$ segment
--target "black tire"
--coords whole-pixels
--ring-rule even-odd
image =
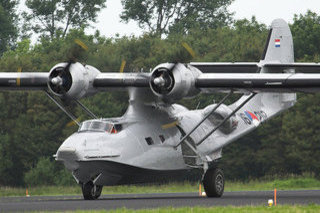
[[[85,200],[94,200],[99,198],[101,194],[103,186],[94,185],[91,181],[84,184],[82,184],[82,190],[83,196]]]
[[[207,197],[220,197],[223,195],[224,189],[224,175],[222,170],[218,168],[213,168],[215,169],[209,169],[205,174],[203,181],[204,188],[206,193]]]

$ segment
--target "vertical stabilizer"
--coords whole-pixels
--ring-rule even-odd
[[[261,73],[293,73],[296,71],[293,69],[287,69],[271,68],[263,67],[263,64],[268,63],[294,63],[294,52],[293,41],[291,31],[288,24],[282,19],[277,19],[272,22],[271,27],[266,45],[260,62],[262,66]],[[294,93],[282,94],[260,94],[259,96],[266,107],[273,110],[272,114],[272,116],[294,105],[296,101],[296,94]],[[267,103],[276,103],[280,106],[275,106]],[[273,98],[277,95],[277,99]]]
[[[264,51],[260,63],[261,69],[260,73],[283,73],[285,72],[292,73],[296,70],[292,69],[286,69],[269,67],[265,67],[262,65],[269,63],[294,63],[294,59],[293,42],[292,35],[288,24],[284,20],[280,19],[277,19],[272,22],[271,27]],[[267,119],[272,117],[284,110],[294,105],[296,101],[296,93],[259,93],[249,102],[245,105],[244,109],[252,112],[256,112],[263,111]],[[229,107],[234,108],[242,103],[242,102],[249,96],[245,95],[233,105]],[[258,116],[259,114],[255,115]]]
[[[266,45],[262,57],[262,61],[267,62],[290,63],[294,63],[293,41],[291,32],[289,27],[287,23],[282,19],[277,19],[272,22],[271,27]]]

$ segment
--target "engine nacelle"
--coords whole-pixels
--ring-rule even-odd
[[[161,98],[164,102],[174,102],[184,98],[192,97],[196,95],[200,92],[195,86],[196,79],[201,73],[199,70],[191,66],[187,67],[184,65],[179,63],[175,64],[169,63],[161,64],[156,67],[153,71],[151,75],[150,83],[150,87],[154,94]]]
[[[223,104],[217,108],[208,118],[209,121],[215,126],[219,125],[228,115],[232,113],[232,110],[227,106]],[[234,115],[225,122],[219,129],[219,130],[225,134],[229,134],[235,130],[238,126],[238,121],[235,115]],[[203,117],[204,117],[209,114],[212,110],[216,105],[217,104],[213,104],[206,107],[203,111]]]
[[[50,91],[55,95],[62,98],[71,99],[79,99],[94,92],[93,86],[93,81],[96,76],[100,73],[97,69],[93,67],[88,65],[84,66],[80,63],[72,63],[71,64],[65,63],[60,63],[54,66],[50,71],[48,85]]]

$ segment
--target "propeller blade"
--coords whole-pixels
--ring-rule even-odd
[[[192,57],[193,58],[197,57],[196,56],[195,52],[193,50],[186,42],[182,42],[182,45],[188,52]]]
[[[73,120],[66,124],[66,127],[71,127],[77,125],[77,121],[79,124],[81,120],[81,117],[78,117],[75,121]]]
[[[18,77],[16,81],[17,86],[20,86],[21,82],[20,78]],[[21,73],[22,69],[22,67],[18,67],[18,68],[17,72],[20,73]]]
[[[179,123],[179,121],[177,120],[171,123],[165,124],[160,127],[163,129],[167,129],[172,128],[178,125]]]
[[[126,66],[126,61],[124,60],[123,59],[120,67],[120,73],[123,73],[124,72],[125,64]]]
[[[84,49],[86,51],[88,51],[88,46],[83,42],[79,39],[75,39],[74,42]]]

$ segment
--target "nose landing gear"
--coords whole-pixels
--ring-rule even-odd
[[[202,181],[203,181],[204,188],[206,193],[207,197],[220,197],[223,195],[224,189],[224,175],[222,169],[218,168],[209,168],[205,173]]]
[[[94,200],[99,198],[101,194],[103,186],[94,185],[92,181],[88,181],[90,182],[84,183],[82,185],[82,190],[83,196],[85,200]]]

